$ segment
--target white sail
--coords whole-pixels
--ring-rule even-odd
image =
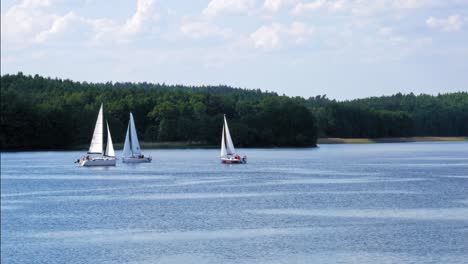
[[[225,134],[224,136],[225,132],[224,125],[223,123],[222,136],[221,147],[221,151],[220,156],[223,157],[227,155],[227,153],[225,141]]]
[[[130,123],[131,141],[131,147],[133,154],[139,155],[141,152],[139,143],[136,130],[132,113],[130,113]]]
[[[102,154],[103,152],[103,106],[101,103],[101,105],[96,123],[94,131],[93,136],[88,153],[93,154]]]
[[[130,134],[129,136],[130,131],[130,127],[128,126],[125,139],[124,147],[122,155],[124,157],[128,157],[132,155],[132,153],[130,143]]]
[[[114,157],[115,157],[115,152],[114,150],[111,136],[108,123],[106,121],[107,126],[107,130],[108,134],[107,139],[107,144],[105,154],[105,156]]]
[[[231,155],[235,155],[236,152],[234,147],[233,142],[231,138],[227,122],[225,115],[224,118],[224,122],[226,138],[226,142],[227,154]]]

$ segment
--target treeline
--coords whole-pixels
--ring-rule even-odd
[[[359,138],[403,137],[414,136],[468,136],[468,92],[459,92],[458,93],[440,94],[436,96],[426,95],[416,95],[412,93],[405,95],[400,93],[391,96],[373,97],[341,102],[330,100],[323,96],[319,96],[307,99],[307,105],[317,118],[320,136],[330,137]]]
[[[1,149],[65,149],[79,146],[88,147],[100,104],[104,102],[104,115],[110,126],[114,142],[123,142],[130,110],[134,115],[140,140],[151,142],[164,142],[179,141],[218,145],[220,140],[223,114],[227,115],[234,142],[238,147],[305,146],[314,146],[318,137],[372,137],[431,136],[468,136],[468,93],[464,92],[434,96],[409,94],[370,98],[340,102],[319,96],[309,98],[280,96],[276,93],[219,86],[190,87],[177,85],[142,83],[89,83],[18,74],[1,76],[1,103],[0,136]]]
[[[114,142],[123,142],[129,118],[129,111],[133,113],[140,140],[147,141],[180,141],[216,145],[220,144],[223,114],[227,115],[234,143],[240,147],[283,146],[315,146],[317,138],[317,127],[313,114],[303,105],[288,97],[258,90],[235,89],[224,86],[190,87],[143,83],[90,83],[30,76],[19,74],[13,75],[2,75],[1,80],[1,104],[0,141],[2,149],[58,149],[75,148],[79,146],[87,147],[90,142],[100,104],[104,102],[104,117],[109,123]]]

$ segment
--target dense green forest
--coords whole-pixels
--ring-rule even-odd
[[[89,144],[100,104],[104,102],[104,115],[110,126],[114,142],[123,142],[130,112],[133,112],[141,140],[151,142],[165,142],[180,141],[213,145],[219,145],[223,113],[228,117],[231,132],[236,146],[245,147],[298,146],[315,146],[318,136],[331,137],[373,137],[428,136],[468,136],[468,92],[437,95],[397,95],[340,102],[319,96],[309,98],[280,96],[276,93],[219,86],[190,87],[177,85],[142,83],[88,83],[18,74],[1,76],[1,104],[0,137],[1,149],[68,149]]]
[[[411,94],[404,95],[400,93],[392,96],[373,97],[342,102],[338,102],[319,96],[307,99],[307,105],[317,118],[319,130],[319,136],[327,137],[360,138],[402,137],[419,136],[468,136],[468,92],[459,92],[457,93],[441,94],[434,96],[424,94],[418,95]]]
[[[176,141],[195,142],[212,145],[219,144],[224,113],[228,117],[231,132],[236,146],[315,146],[317,135],[316,122],[312,113],[303,105],[290,98],[256,90],[233,89],[225,86],[193,87],[173,86],[162,84],[136,83],[107,83],[97,84],[45,78],[38,76],[26,76],[21,74],[1,76],[1,130],[0,141],[3,149],[48,149],[67,148],[89,144],[100,104],[104,103],[104,115],[110,126],[114,142],[123,142],[131,110],[133,114],[141,141]]]

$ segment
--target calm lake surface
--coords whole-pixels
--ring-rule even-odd
[[[132,165],[119,163],[112,168],[87,168],[72,163],[85,152],[26,152],[1,154],[1,263],[287,263],[466,263],[468,256],[468,142],[456,143],[417,143],[353,145],[323,145],[315,149],[247,149],[238,151],[250,158],[247,165],[223,165],[218,162],[219,150],[147,150],[145,154],[153,155],[153,163]]]

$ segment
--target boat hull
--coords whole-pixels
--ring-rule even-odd
[[[224,164],[245,164],[247,163],[247,159],[245,157],[240,159],[228,158],[221,158],[221,163]]]
[[[133,158],[130,157],[126,158],[122,158],[122,162],[125,163],[149,163],[153,160],[152,159],[151,157],[137,158]]]
[[[94,159],[83,159],[79,161],[80,166],[90,167],[93,166],[116,166],[116,159],[97,158],[92,158]]]

